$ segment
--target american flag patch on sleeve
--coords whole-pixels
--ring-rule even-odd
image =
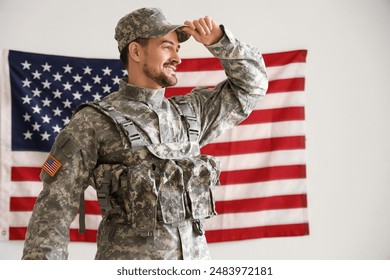
[[[42,166],[42,169],[48,173],[51,177],[54,177],[58,170],[61,168],[62,164],[55,158],[51,155],[49,153],[49,155],[47,159]]]

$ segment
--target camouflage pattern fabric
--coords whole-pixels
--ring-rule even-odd
[[[150,206],[156,206],[153,191],[157,193],[157,209],[149,213],[149,217],[156,217],[155,224],[150,221],[133,226],[132,219],[137,216],[137,206],[124,204],[123,189],[113,194],[111,202],[113,209],[104,214],[98,230],[98,246],[96,259],[206,259],[210,258],[205,236],[200,234],[202,219],[194,224],[194,219],[204,216],[212,210],[212,204],[205,213],[201,201],[209,201],[213,193],[208,190],[194,189],[192,194],[200,199],[184,202],[184,207],[191,207],[193,218],[186,213],[185,219],[174,217],[172,208],[178,203],[168,196],[161,197],[157,186],[161,186],[164,180],[169,184],[168,188],[176,188],[180,194],[179,182],[173,183],[175,178],[183,178],[183,184],[189,188],[208,183],[215,180],[210,172],[216,163],[199,155],[199,148],[209,143],[221,134],[245,119],[265,94],[268,84],[264,62],[259,51],[235,39],[231,33],[225,29],[225,35],[217,44],[207,47],[212,54],[221,60],[228,78],[212,89],[198,88],[185,96],[200,123],[199,145],[189,144],[186,126],[180,115],[176,104],[172,100],[164,98],[164,89],[156,90],[141,88],[122,82],[119,91],[109,95],[105,101],[135,123],[147,147],[133,151],[126,138],[122,136],[113,122],[94,108],[87,106],[75,114],[69,124],[58,136],[50,154],[63,165],[53,177],[42,170],[41,177],[44,187],[36,202],[28,228],[22,259],[68,259],[69,227],[78,212],[80,196],[87,186],[96,184],[94,180],[94,173],[100,164],[123,165],[127,167],[145,166],[147,171],[136,175],[136,168],[132,171],[135,181],[144,180],[154,177],[146,188],[150,190],[144,193],[148,197]],[[181,175],[178,166],[182,169],[186,163],[191,170],[191,165],[201,166],[197,169],[198,175],[189,174],[184,170]],[[151,170],[161,168],[161,162],[173,169],[161,169],[160,174],[166,175],[158,177]],[[177,160],[182,158],[189,160],[180,166]],[[133,193],[129,190],[130,195],[138,196],[142,193]],[[154,230],[152,236],[147,232],[150,228]]]
[[[189,35],[180,29],[184,25],[172,25],[165,17],[161,10],[157,8],[141,8],[121,18],[118,23],[115,30],[115,38],[118,43],[118,48],[120,52],[132,41],[138,38],[155,38],[164,36],[173,31],[177,33],[179,42],[183,42],[189,39]]]

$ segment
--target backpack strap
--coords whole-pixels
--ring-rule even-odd
[[[178,106],[180,110],[178,110],[180,115],[184,118],[187,124],[188,130],[187,134],[190,142],[197,142],[199,138],[200,132],[200,127],[195,114],[188,102],[184,97],[185,96],[175,96],[172,98]]]

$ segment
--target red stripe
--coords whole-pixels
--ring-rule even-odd
[[[209,243],[249,239],[260,238],[272,237],[295,236],[309,235],[309,227],[308,223],[302,223],[300,224],[291,224],[281,225],[265,226],[246,228],[227,229],[221,230],[214,230],[206,231],[206,238]]]
[[[252,111],[248,118],[241,122],[240,125],[254,124],[261,123],[280,122],[284,121],[305,120],[304,107],[287,107],[285,108],[270,109],[256,110]]]
[[[9,240],[24,240],[26,235],[27,227],[9,227]]]
[[[291,78],[289,79],[282,79],[270,81],[269,82],[267,93],[268,94],[284,92],[299,91],[304,91],[305,87],[305,78]]]
[[[206,71],[223,70],[223,68],[220,62],[220,60],[214,57],[209,57],[205,58],[183,58],[181,64],[179,64],[177,70],[178,72],[199,71]]]
[[[267,197],[247,199],[224,201],[216,201],[216,209],[218,214],[234,213],[247,212],[254,212],[258,211],[279,209],[300,208],[307,208],[307,200],[305,194],[299,194],[295,195],[288,195]]]
[[[201,149],[202,154],[206,154],[216,156],[227,156],[231,155],[244,154],[266,152],[281,150],[301,149],[305,149],[305,136],[292,136],[290,137],[282,137],[266,139],[260,139],[244,141],[232,142],[216,143],[212,143],[207,145]]]
[[[11,197],[10,200],[10,211],[32,211],[37,197]]]
[[[101,212],[98,201],[96,200],[86,200],[85,203],[85,212],[86,214],[97,215],[101,215]]]
[[[286,65],[292,63],[302,63],[306,62],[307,50],[296,50],[292,51],[282,52],[267,54],[263,54],[264,61],[267,67],[281,66]],[[206,58],[192,58],[182,59],[182,63],[178,67],[177,72],[199,71],[206,71],[223,70],[222,66],[219,59],[212,57]]]
[[[11,181],[41,181],[39,176],[41,171],[41,167],[11,167]]]
[[[196,87],[169,87],[171,88],[166,88],[165,93],[165,97],[167,98],[171,98],[169,97],[180,95],[184,95],[190,92],[192,92],[190,91]]]
[[[282,79],[270,81],[268,87],[267,94],[296,91],[304,91],[305,85],[305,78],[291,78],[289,79]],[[170,87],[165,90],[165,97],[168,98],[174,96],[180,95],[184,95],[192,91],[195,87]],[[209,88],[211,88],[215,86],[216,85],[210,85]]]
[[[97,230],[90,230],[86,229],[84,234],[79,234],[78,229],[70,229],[70,239],[71,241],[80,242],[96,242]]]
[[[241,170],[225,171],[221,172],[220,179],[221,185],[225,185],[245,183],[258,182],[277,180],[289,179],[306,178],[306,165],[290,165],[288,166],[276,166],[254,169]]]
[[[265,54],[263,55],[266,66],[267,67],[281,66],[293,63],[304,63],[306,62],[307,50],[294,50],[292,51],[282,52]]]

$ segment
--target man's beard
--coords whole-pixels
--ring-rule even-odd
[[[155,73],[157,72],[153,70],[146,64],[143,65],[143,70],[144,74],[158,84],[163,87],[167,87],[176,85],[177,83],[177,79],[175,75],[167,76],[163,71],[159,73]]]

